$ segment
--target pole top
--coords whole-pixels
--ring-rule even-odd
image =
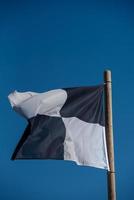
[[[111,71],[109,70],[105,70],[104,73],[104,82],[106,83],[107,82],[111,82]]]

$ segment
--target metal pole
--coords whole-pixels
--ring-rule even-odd
[[[104,70],[104,74],[105,92],[105,121],[106,137],[107,147],[108,155],[109,165],[110,171],[107,172],[107,176],[108,192],[108,200],[116,200],[116,196],[115,181],[115,175],[114,158],[114,148],[113,135],[113,131],[112,114],[112,87],[111,72],[110,70],[106,70],[105,72]]]

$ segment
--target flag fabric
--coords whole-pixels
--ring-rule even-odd
[[[75,161],[79,165],[83,165],[95,167],[109,170],[105,134],[105,129],[103,105],[103,94],[104,88],[103,84],[98,86],[57,89],[42,93],[28,92],[19,92],[15,91],[8,96],[10,102],[13,109],[27,119],[28,124],[12,156],[12,160],[19,159],[47,159],[68,160]]]

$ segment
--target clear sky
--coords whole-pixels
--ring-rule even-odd
[[[134,130],[133,126],[134,122],[134,92],[133,92],[134,76],[134,3],[128,0],[124,1],[114,0],[116,1],[89,1],[69,1],[35,1],[29,0],[19,1],[1,0],[0,3],[0,113],[1,117],[0,136],[0,200],[22,200],[26,199],[37,200],[90,200],[103,200],[107,199],[106,171],[89,167],[79,167],[72,162],[62,161],[33,160],[25,161],[11,161],[10,157],[17,143],[20,138],[27,123],[24,119],[12,111],[6,96],[14,90],[25,91],[32,90],[30,91],[42,92],[50,89],[77,86],[85,86],[103,83],[103,73],[104,69],[108,68],[112,70],[113,80],[113,105],[114,127],[116,175],[117,181],[117,194],[118,200],[134,200],[134,158],[133,154],[134,138]]]

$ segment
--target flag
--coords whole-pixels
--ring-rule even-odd
[[[10,103],[14,110],[27,119],[28,124],[12,156],[12,160],[19,159],[49,159],[66,160],[75,161],[78,165],[82,165],[95,167],[105,169],[109,169],[107,154],[106,142],[105,135],[105,124],[103,106],[103,94],[104,88],[103,84],[98,86],[86,87],[81,87],[58,89],[53,90],[46,92],[41,93],[29,92],[19,92],[15,91],[8,96]]]

